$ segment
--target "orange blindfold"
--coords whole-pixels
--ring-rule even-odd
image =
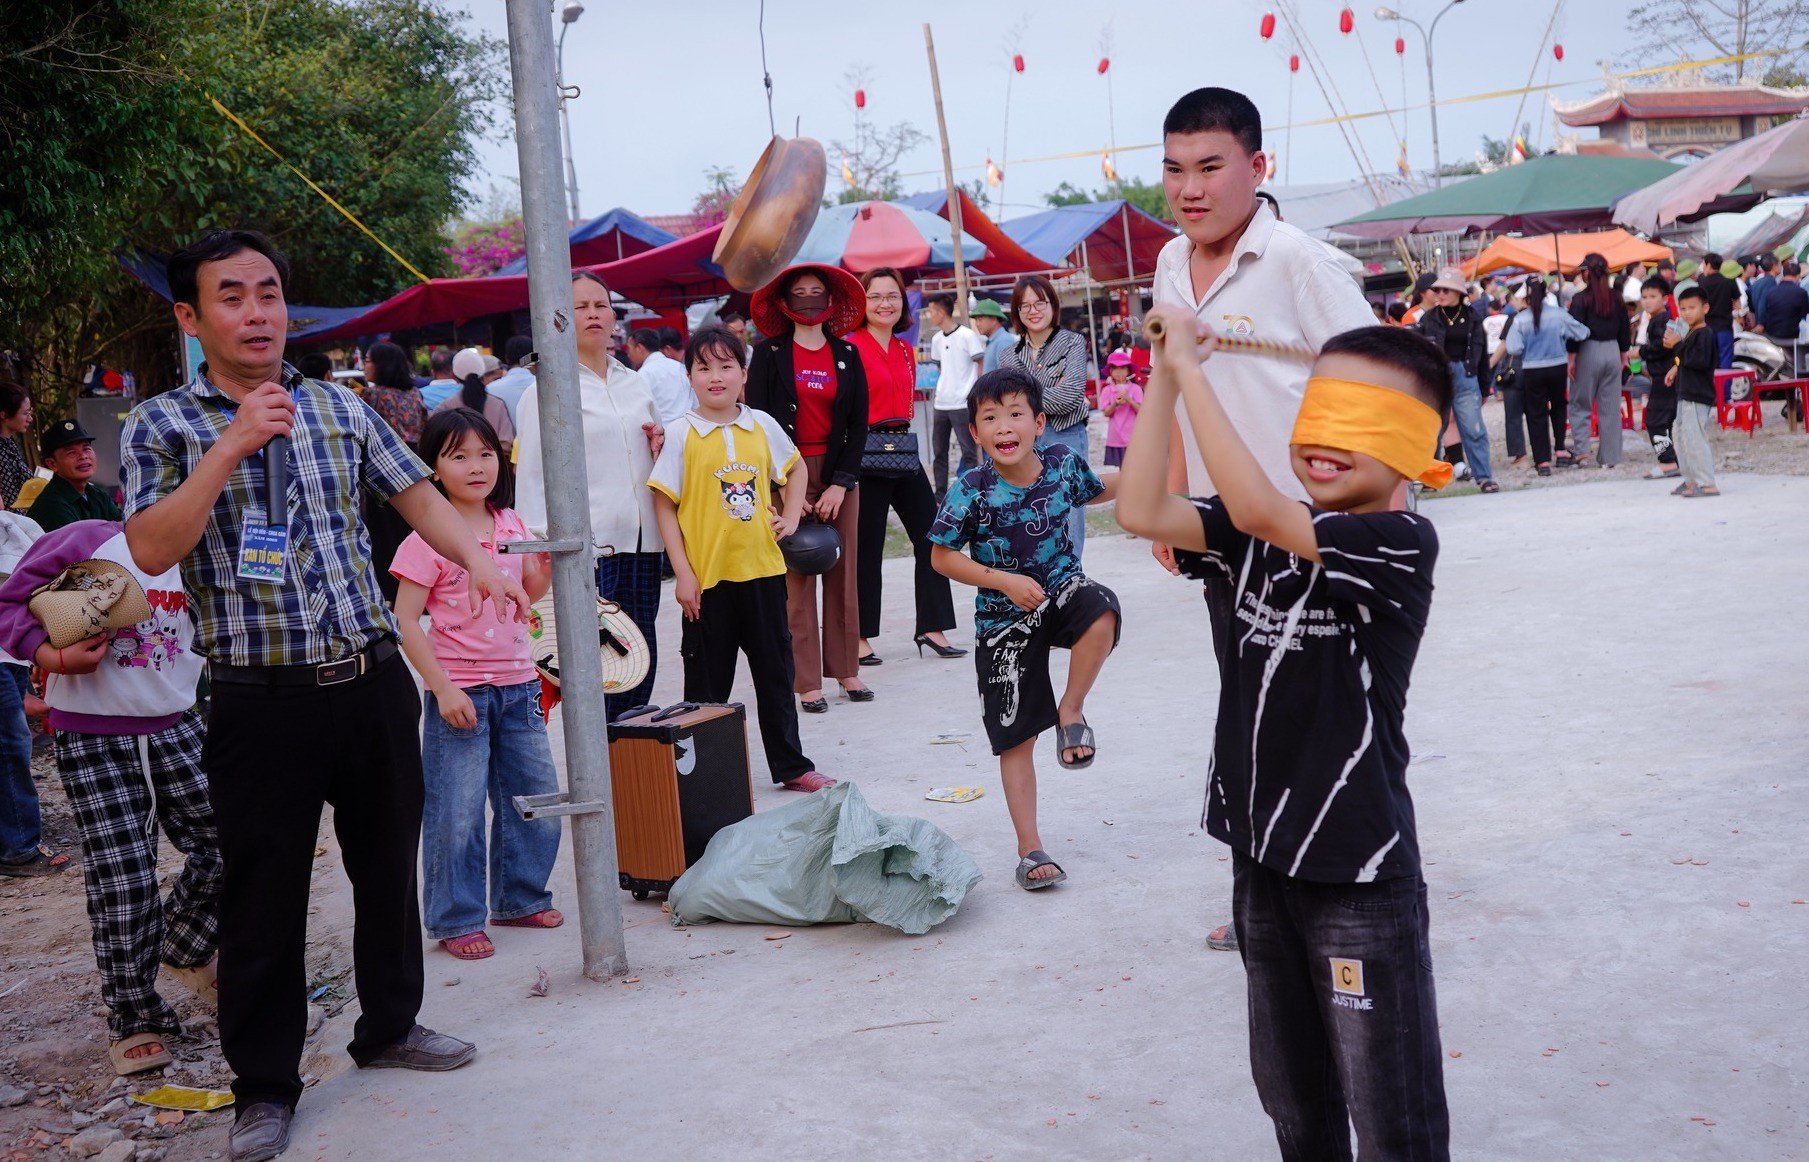
[[[1442,430],[1442,418],[1428,405],[1402,392],[1373,384],[1319,377],[1309,379],[1290,442],[1295,445],[1312,445],[1366,454],[1412,480],[1434,489],[1442,488],[1451,481],[1452,467],[1433,456]]]

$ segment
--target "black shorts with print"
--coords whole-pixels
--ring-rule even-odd
[[[1114,648],[1123,624],[1119,600],[1111,590],[1083,576],[1075,576],[1041,607],[1001,630],[976,637],[975,658],[985,726],[994,755],[1000,755],[1058,724],[1058,702],[1053,691],[1048,667],[1052,648],[1070,648],[1103,614],[1114,614]]]

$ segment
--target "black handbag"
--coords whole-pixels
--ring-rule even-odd
[[[869,428],[861,461],[861,474],[883,477],[900,478],[922,471],[917,434],[909,430],[907,421],[900,421]]]

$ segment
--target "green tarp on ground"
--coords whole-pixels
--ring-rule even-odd
[[[941,829],[921,818],[875,813],[852,782],[843,782],[785,806],[760,813],[722,830],[711,840],[702,857],[673,886],[667,897],[674,925],[715,921],[793,925],[871,921],[917,936],[951,917],[982,874],[971,858]]]

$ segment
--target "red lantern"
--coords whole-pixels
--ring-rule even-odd
[[[1300,66],[1300,59],[1298,55],[1290,55],[1289,60],[1290,73],[1298,73]]]
[[[1340,10],[1339,21],[1339,29],[1342,34],[1350,34],[1354,27],[1354,16],[1351,8],[1347,7]]]
[[[1272,12],[1267,12],[1262,16],[1259,28],[1260,37],[1264,40],[1268,40],[1273,37],[1276,27],[1276,15]]]
[[[1404,38],[1398,36],[1394,43],[1394,50],[1397,55],[1404,55],[1406,49]]]
[[[1108,57],[1102,57],[1098,63],[1096,72],[1100,75],[1105,75],[1108,71],[1110,66],[1110,62]]]
[[[1564,49],[1561,43],[1555,43],[1553,47],[1553,53],[1556,60],[1562,62],[1564,58]]]
[[[1022,74],[1025,70],[1025,63],[1022,54],[1014,54],[1012,62],[1015,72]]]
[[[863,89],[856,89],[854,93],[854,102],[857,109],[864,109],[866,104],[866,95]]]

